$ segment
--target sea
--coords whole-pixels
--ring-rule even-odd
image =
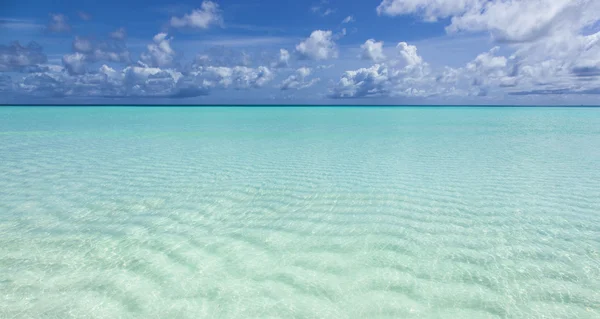
[[[600,108],[555,107],[168,107],[0,106],[0,318],[600,318]]]

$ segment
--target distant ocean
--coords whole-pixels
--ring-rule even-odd
[[[118,107],[0,107],[0,318],[600,318],[600,108],[444,108],[341,107],[325,108],[269,107],[236,108]]]

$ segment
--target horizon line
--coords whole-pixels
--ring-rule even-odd
[[[118,104],[114,103],[108,104],[90,103],[86,104],[66,103],[36,103],[10,104],[0,103],[0,107],[34,107],[38,106],[53,107],[144,107],[441,107],[508,107],[538,107],[549,108],[572,107],[595,108],[599,108],[600,105],[584,104],[539,105],[531,104],[465,104],[467,105],[459,104],[350,104],[346,105],[342,104],[278,104],[272,103],[254,104],[235,104],[225,103],[221,104],[217,103],[209,104],[166,104],[162,103],[152,104],[134,104],[130,103]]]

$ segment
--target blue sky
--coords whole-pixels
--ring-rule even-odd
[[[600,11],[600,2],[591,0],[471,0],[281,1],[138,1],[49,1],[9,0],[3,2],[0,12],[0,103],[177,103],[393,104],[597,104],[600,88],[600,17],[592,13]]]

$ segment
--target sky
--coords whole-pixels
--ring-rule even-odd
[[[381,0],[251,1],[233,0],[195,1],[129,0],[125,1],[67,0],[60,1],[4,0],[0,6],[0,104],[67,103],[74,104],[353,104],[564,105],[600,105],[600,0]]]

